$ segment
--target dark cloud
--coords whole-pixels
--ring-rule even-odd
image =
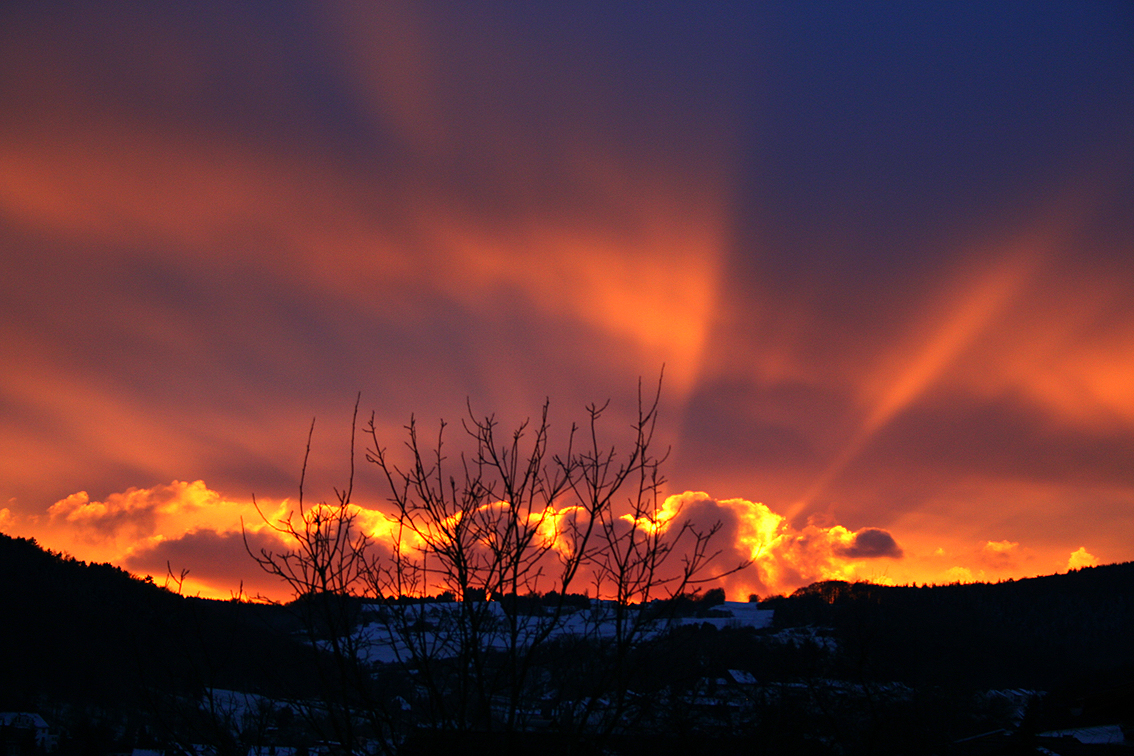
[[[865,528],[854,533],[854,538],[851,544],[836,546],[835,550],[837,554],[852,559],[885,557],[892,558],[899,558],[903,557],[903,552],[890,533],[884,530],[875,528]]]
[[[817,463],[818,454],[813,441],[802,434],[821,417],[830,419],[846,413],[846,404],[823,387],[801,381],[788,381],[766,384],[737,377],[715,381],[703,381],[686,404],[683,434],[689,444],[686,453],[695,456],[692,464],[702,467],[716,462],[725,467],[745,462],[760,469],[789,466],[795,469]]]
[[[164,540],[148,549],[137,551],[125,560],[126,568],[138,574],[150,574],[160,583],[168,574],[178,578],[184,570],[186,577],[201,581],[219,591],[229,588],[235,590],[238,584],[243,584],[246,593],[254,595],[258,592],[276,596],[289,590],[281,581],[266,574],[255,562],[249,552],[259,555],[262,549],[276,554],[287,551],[287,545],[269,531],[222,533],[207,528],[190,532],[180,537]]]
[[[1134,448],[1134,428],[1108,421],[1100,423],[1068,422],[1044,406],[1015,397],[984,398],[950,393],[931,397],[908,410],[878,441],[878,448],[870,452],[870,467],[899,464],[915,469],[935,468],[938,475],[956,478],[975,474],[994,478],[1057,482],[1068,481],[1099,488],[1134,486],[1134,472],[1125,449]]]

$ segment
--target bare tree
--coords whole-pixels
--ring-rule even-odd
[[[344,489],[334,489],[334,503],[307,504],[305,487],[314,421],[309,432],[300,479],[297,509],[280,521],[270,521],[256,505],[262,519],[292,548],[286,551],[252,550],[245,531],[245,548],[264,571],[280,579],[292,593],[295,610],[311,644],[324,651],[324,663],[316,665],[323,697],[318,706],[303,709],[312,730],[354,752],[365,735],[377,743],[388,742],[390,718],[382,700],[373,696],[373,682],[367,670],[365,639],[355,632],[359,614],[358,598],[370,597],[371,579],[376,570],[373,541],[357,524],[358,509],[352,504],[355,453],[354,446],[360,396],[356,401],[352,423],[349,478]]]
[[[285,581],[299,603],[307,606],[310,637],[337,660],[325,682],[335,693],[324,714],[334,720],[334,737],[345,745],[359,742],[358,722],[367,721],[367,734],[388,746],[396,742],[399,721],[439,730],[522,731],[540,724],[574,732],[603,733],[625,726],[633,706],[629,693],[634,655],[662,630],[660,604],[711,578],[707,573],[719,524],[702,530],[665,505],[660,467],[666,456],[653,453],[661,383],[654,392],[639,392],[637,416],[622,450],[603,433],[602,420],[608,404],[588,406],[585,426],[571,426],[558,452],[551,449],[547,402],[536,419],[504,433],[495,417],[470,414],[462,425],[468,449],[449,457],[443,421],[433,442],[424,442],[412,417],[408,425],[404,466],[382,444],[373,413],[364,430],[372,443],[364,458],[378,469],[390,495],[389,539],[375,539],[361,530],[353,494],[353,432],[350,480],[332,503],[306,507],[301,490],[298,512],[271,527],[294,546],[290,551],[252,553],[263,569]],[[557,648],[587,649],[588,668],[568,685],[554,679]],[[373,661],[394,661],[380,669],[399,671],[412,685],[376,685]],[[373,623],[359,623],[358,600],[367,600]],[[579,608],[579,593],[588,596],[587,607]]]

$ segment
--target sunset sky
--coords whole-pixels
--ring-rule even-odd
[[[309,426],[316,418],[307,495],[328,500],[349,470],[350,418],[357,393],[391,448],[400,447],[411,412],[426,427],[476,411],[515,424],[551,400],[554,445],[589,402],[612,400],[604,427],[624,439],[640,378],[653,385],[665,365],[658,443],[669,449],[666,490],[698,521],[722,520],[720,564],[756,557],[755,565],[727,580],[730,598],[786,591],[828,577],[900,583],[1015,578],[1134,558],[1134,4],[1116,3],[272,3],[3,3],[0,29],[0,531],[156,578],[188,569],[187,591],[226,598],[235,590],[280,595],[244,552],[241,518],[254,544],[271,544],[251,497],[273,518],[293,509]],[[367,510],[386,506],[377,471],[360,466],[355,502]]]

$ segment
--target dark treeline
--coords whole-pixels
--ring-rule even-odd
[[[839,676],[900,681],[910,685],[939,685],[958,688],[1030,687],[1048,689],[1077,685],[1096,686],[1134,677],[1134,562],[1082,569],[1064,574],[987,584],[902,587],[832,581],[820,583],[796,591],[791,597],[767,600],[762,605],[775,611],[776,628],[811,626],[829,628],[841,647]]]
[[[90,564],[39,548],[35,541],[0,535],[0,659],[0,711],[34,710],[44,699],[78,705],[117,702],[127,706],[143,706],[156,694],[196,694],[208,687],[303,693],[308,686],[312,650],[291,638],[298,625],[293,614],[280,607],[185,597],[108,564]]]

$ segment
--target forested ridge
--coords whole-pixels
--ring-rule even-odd
[[[215,601],[182,596],[150,581],[140,580],[114,565],[89,563],[43,549],[33,540],[0,535],[0,602],[4,619],[0,624],[0,647],[4,651],[0,671],[0,710],[27,710],[44,697],[78,703],[112,700],[140,705],[153,692],[191,692],[204,686],[232,688],[286,686],[297,691],[303,688],[303,665],[311,651],[291,638],[295,620],[282,608],[231,601]]]
[[[764,605],[775,610],[775,627],[819,626],[829,628],[844,646],[845,663],[857,666],[844,672],[916,684],[941,684],[972,687],[1050,687],[1094,681],[1134,679],[1134,562],[1079,569],[1063,574],[1000,582],[930,586],[890,586],[832,581],[813,584],[785,598],[769,599]]]

